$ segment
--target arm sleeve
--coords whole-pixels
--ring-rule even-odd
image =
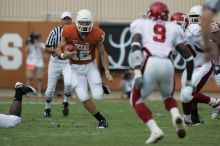
[[[54,47],[54,43],[55,39],[54,28],[50,33],[48,37],[46,42],[45,47]]]

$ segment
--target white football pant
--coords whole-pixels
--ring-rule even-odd
[[[103,96],[102,82],[100,74],[98,70],[95,62],[92,62],[88,64],[76,65],[78,64],[73,64],[71,65],[72,73],[72,87],[74,87],[77,94],[81,102],[84,102],[89,99],[88,90],[88,85],[89,85],[92,95],[95,100],[101,100]]]
[[[13,115],[10,115],[0,114],[0,128],[12,128],[19,124],[21,122],[21,118],[17,116]]]
[[[211,62],[206,62],[208,63],[204,63],[202,66],[198,67],[194,67],[194,68],[191,81],[193,86],[196,87],[197,91],[201,89],[207,81],[211,78],[213,67]],[[187,73],[185,69],[182,75],[181,82],[181,101],[184,103],[189,103],[193,98],[192,93],[193,91],[191,87],[187,86],[186,87],[187,78],[186,80],[186,75]]]
[[[147,60],[143,75],[144,84],[140,91],[141,93],[141,99],[140,97],[136,104],[143,103],[145,99],[146,98],[151,94],[153,89],[154,89],[155,85],[157,85],[161,94],[163,100],[165,100],[168,98],[173,96],[174,86],[174,67],[171,60],[167,58],[151,57]]]
[[[50,60],[48,68],[48,81],[47,88],[45,94],[46,100],[52,100],[52,98],[54,95],[54,94],[56,87],[57,81],[62,73],[64,80],[64,94],[67,95],[71,95],[72,90],[72,86],[71,69],[70,63],[65,60],[61,60],[57,59],[56,61]]]

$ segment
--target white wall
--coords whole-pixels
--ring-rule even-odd
[[[54,21],[59,20],[59,14],[64,10],[72,11],[73,15],[79,10],[85,8],[89,9],[92,11],[96,21],[107,22],[129,22],[134,19],[140,17],[147,9],[151,3],[156,0],[0,0],[0,20],[22,20],[20,21],[27,20],[25,21],[35,20],[39,21],[50,20]],[[167,4],[167,5],[170,10],[170,15],[174,12],[179,11],[187,13],[192,6],[198,4],[202,4],[205,0],[159,0],[161,1]]]

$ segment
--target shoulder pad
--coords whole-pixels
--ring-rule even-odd
[[[145,19],[138,19],[134,20],[130,25],[130,28],[131,30],[137,27],[143,23]]]
[[[186,33],[187,36],[191,36],[192,35],[196,36],[201,35],[201,27],[197,24],[192,24],[188,26],[185,33]]]

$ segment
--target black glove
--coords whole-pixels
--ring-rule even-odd
[[[110,88],[107,86],[103,84],[102,85],[102,86],[104,94],[110,94]]]

